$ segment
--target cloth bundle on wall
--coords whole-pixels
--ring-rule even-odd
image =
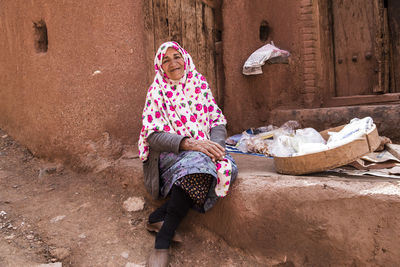
[[[242,73],[246,75],[251,75],[262,74],[262,67],[267,61],[270,63],[287,63],[290,55],[288,51],[283,50],[276,47],[272,41],[271,44],[264,45],[251,54],[244,64]]]

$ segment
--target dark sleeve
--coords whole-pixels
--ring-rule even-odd
[[[227,135],[227,133],[225,125],[219,125],[212,128],[211,127],[210,136],[211,141],[213,141],[219,144],[223,147],[225,148],[225,142]]]
[[[178,135],[178,134],[163,132],[153,132],[147,139],[148,142],[151,149],[156,151],[163,152],[172,152],[178,154],[179,152],[179,147],[182,140],[185,136]]]

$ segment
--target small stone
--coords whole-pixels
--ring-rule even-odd
[[[94,76],[102,73],[101,72],[100,70],[97,70],[93,72],[92,76]]]
[[[62,260],[70,256],[70,252],[71,253],[69,248],[56,248],[52,250],[51,249],[50,253],[52,256],[58,259]]]
[[[123,208],[129,212],[136,211],[140,211],[144,209],[144,198],[142,197],[129,197],[123,204]]]
[[[85,234],[81,234],[80,233],[79,238],[84,239],[86,238],[86,235]]]
[[[129,256],[129,252],[125,252],[127,251],[121,253],[121,257],[125,258],[126,260]]]
[[[66,216],[64,215],[59,215],[61,216],[57,216],[51,219],[50,222],[53,223],[57,222],[64,219]]]
[[[133,218],[135,219],[131,219],[127,222],[131,225],[134,226],[136,226],[142,222],[144,220],[141,218]]]
[[[62,267],[62,263],[60,262],[53,262],[55,263],[42,264],[35,266],[38,267]],[[57,259],[52,259],[52,261],[55,260]]]
[[[25,237],[29,240],[30,240],[34,239],[34,235],[32,235],[30,234]]]
[[[6,240],[10,240],[14,238],[16,236],[13,234],[10,235],[5,237],[4,239]]]
[[[143,264],[137,264],[129,262],[127,263],[126,263],[125,267],[145,267],[145,265]]]
[[[2,210],[1,212],[0,210],[0,216],[4,217],[7,213],[6,212]]]
[[[57,167],[47,167],[45,168],[47,173],[49,174],[53,174],[57,171]]]
[[[38,177],[41,178],[46,175],[49,174],[53,174],[57,171],[57,167],[55,166],[47,166],[39,169],[39,173]]]
[[[8,137],[7,133],[6,135],[3,135],[2,137],[3,139]]]

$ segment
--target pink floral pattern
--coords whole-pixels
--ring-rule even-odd
[[[140,157],[142,161],[147,160],[149,152],[149,146],[146,138],[152,133],[162,131],[192,137],[198,140],[209,140],[210,129],[218,125],[226,125],[226,120],[220,109],[215,102],[208,84],[204,76],[197,72],[190,55],[177,42],[166,42],[160,46],[154,60],[155,78],[147,93],[145,105],[143,112],[142,120],[143,126],[140,135],[138,144]],[[175,49],[183,56],[185,72],[182,78],[178,81],[170,80],[161,67],[163,57],[170,46]],[[218,176],[218,182],[215,190],[218,196],[224,197],[228,192],[231,176],[232,165],[228,159],[224,158],[225,159],[216,163],[220,167],[217,172]]]

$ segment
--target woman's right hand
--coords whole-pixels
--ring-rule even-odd
[[[180,146],[180,150],[186,150],[197,151],[202,152],[207,155],[211,158],[214,163],[218,160],[222,160],[225,155],[225,150],[222,146],[215,142],[208,140],[197,140],[193,138],[185,138],[181,141]]]

